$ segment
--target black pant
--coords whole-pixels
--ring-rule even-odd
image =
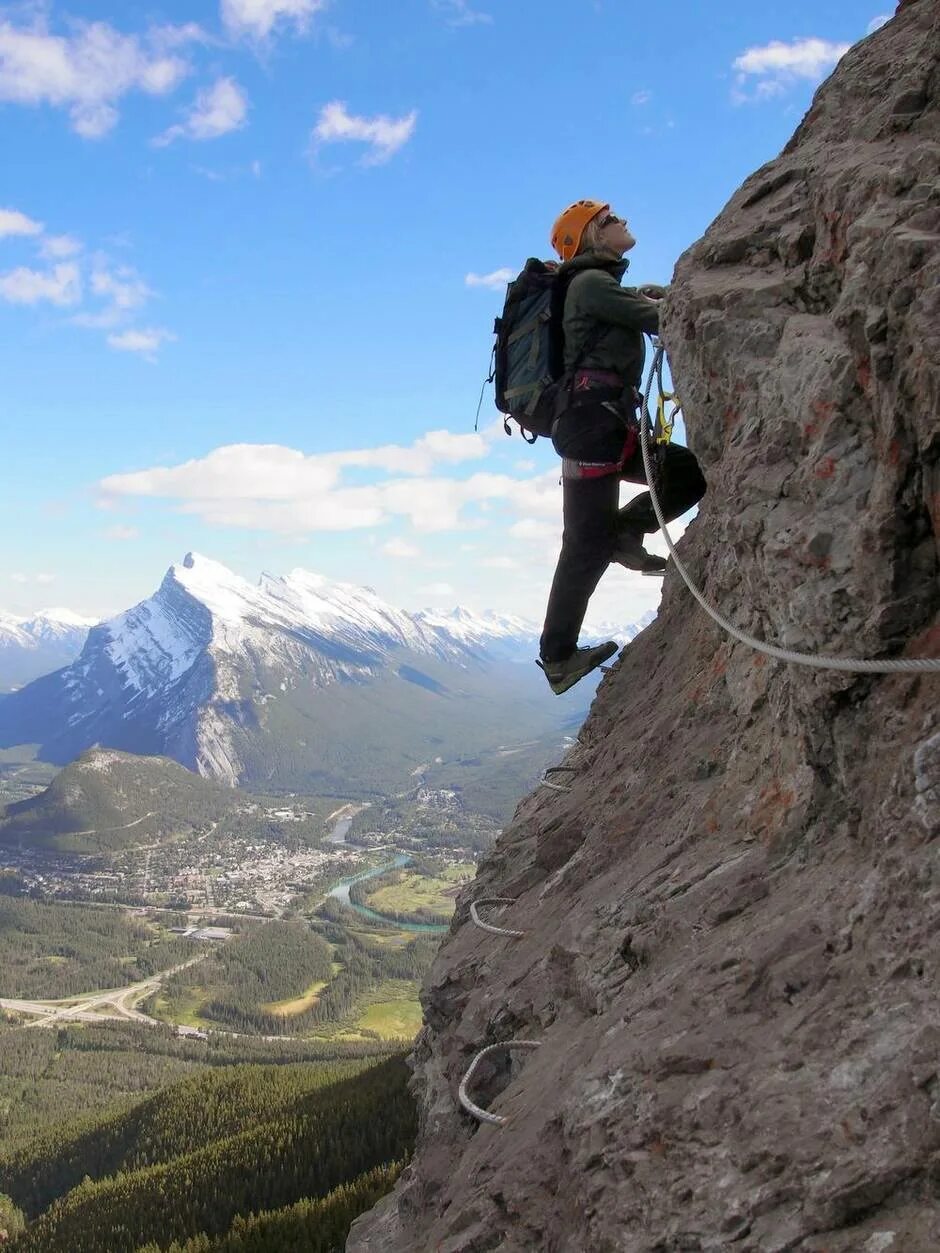
[[[647,483],[639,445],[619,475],[615,473],[594,479],[563,479],[564,528],[562,546],[552,584],[540,646],[542,660],[553,662],[564,660],[574,652],[590,597],[611,560],[619,534],[629,532],[640,535],[656,531],[659,527],[648,491],[643,493],[619,510],[619,480]],[[659,500],[667,523],[693,507],[704,495],[706,484],[695,456],[685,447],[669,444],[666,449]]]

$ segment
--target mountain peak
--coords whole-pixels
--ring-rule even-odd
[[[192,551],[186,554],[182,562],[171,566],[164,581],[164,586],[175,584],[182,588],[194,599],[202,603],[216,618],[226,621],[237,621],[243,619],[248,608],[253,608],[259,597],[259,591],[246,580],[221,563]]]

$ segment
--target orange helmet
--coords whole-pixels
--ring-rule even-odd
[[[592,219],[609,207],[609,203],[588,199],[582,199],[568,206],[557,218],[552,228],[550,240],[552,246],[564,262],[571,259],[578,251],[585,228]]]

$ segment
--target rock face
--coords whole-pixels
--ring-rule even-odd
[[[601,688],[569,764],[571,791],[538,790],[524,801],[463,899],[424,992],[425,1024],[413,1056],[422,1127],[416,1156],[395,1192],[353,1227],[347,1253],[518,1253],[669,1253],[690,1250],[748,1253],[928,1253],[940,1247],[940,870],[940,675],[856,676],[782,665],[731,641],[699,611],[672,569],[658,620],[631,643]],[[907,0],[891,23],[847,53],[781,157],[756,173],[677,268],[663,332],[709,491],[680,548],[684,561],[711,601],[744,630],[804,651],[850,656],[940,656],[940,4]],[[481,1125],[457,1108],[457,1083],[483,1046],[514,1039],[540,1040],[540,1047],[479,1072],[473,1099],[510,1120],[502,1127]],[[468,919],[469,899],[514,897],[491,921],[526,932],[518,940],[483,932]]]

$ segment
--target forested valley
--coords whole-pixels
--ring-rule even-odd
[[[387,1188],[409,1152],[415,1135],[415,1113],[405,1087],[407,1072],[401,1056],[344,1058],[350,1047],[335,1046],[333,1058],[297,1063],[285,1048],[275,1064],[230,1064],[242,1043],[233,1041],[206,1068],[140,1101],[124,1102],[115,1111],[48,1126],[44,1134],[7,1147],[0,1155],[0,1215],[7,1213],[16,1253],[133,1253],[137,1249],[203,1251],[260,1248],[338,1248],[353,1217]],[[168,1053],[192,1058],[194,1048],[208,1060],[209,1045],[169,1042]],[[69,1027],[57,1043],[67,1047],[85,1030]],[[29,1221],[25,1230],[16,1235],[17,1214]]]

